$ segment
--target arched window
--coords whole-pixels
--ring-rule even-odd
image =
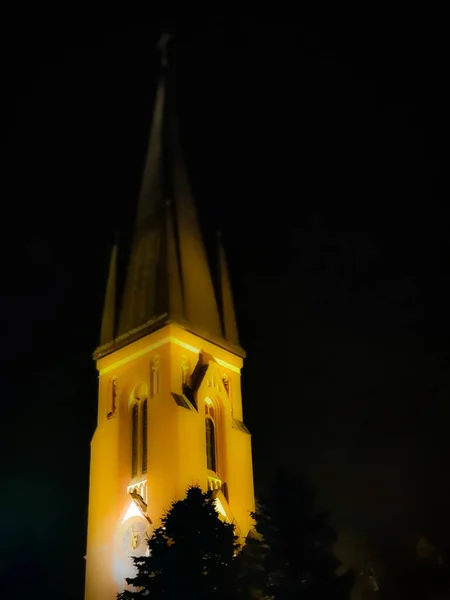
[[[205,423],[206,437],[206,445],[207,467],[210,470],[216,472],[216,455],[215,436],[215,432],[214,411],[212,406],[205,405],[206,415]]]
[[[148,463],[148,385],[142,381],[134,387],[130,397],[131,427],[131,478],[136,478],[147,473]]]
[[[138,470],[138,427],[139,407],[137,402],[133,405],[132,412],[132,460],[131,469],[132,477],[136,477]]]
[[[147,442],[148,433],[147,422],[147,399],[144,399],[142,406],[142,474],[147,473],[147,455],[148,451]]]

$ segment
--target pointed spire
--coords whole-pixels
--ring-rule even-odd
[[[169,59],[167,50],[168,36],[161,40],[162,72],[157,89],[148,148],[146,156],[135,226],[123,292],[116,336],[116,346],[146,334],[168,322],[173,321],[205,338],[226,343],[206,250],[203,241],[185,162],[175,111],[175,88],[172,69],[167,64]],[[237,344],[237,334],[229,284],[224,289],[224,304],[227,308],[225,322],[230,343]],[[106,337],[102,333],[102,340],[110,335],[113,325],[109,324]]]
[[[164,171],[165,167],[163,163],[164,157],[164,131],[167,108],[167,80],[168,58],[168,47],[172,38],[171,34],[163,34],[157,45],[160,55],[160,62],[161,72],[156,94],[149,140],[139,198],[136,225],[137,226],[145,222],[146,218],[152,215],[157,207],[164,199]]]
[[[165,193],[164,138],[164,129],[166,98],[166,74],[164,69],[160,77],[156,93],[148,147],[145,159],[144,169],[139,196],[134,235],[129,259],[117,334],[124,335],[152,320],[159,317],[158,310],[161,306],[161,302],[157,303],[157,295],[161,286],[165,288],[165,282],[158,281],[159,276],[164,277],[159,266],[159,260],[162,228],[164,229],[164,214],[163,202]],[[167,306],[161,313],[168,313]]]
[[[222,331],[216,297],[205,247],[203,241],[199,224],[194,199],[191,191],[183,154],[179,143],[174,142],[173,146],[174,152],[174,170],[173,189],[175,200],[183,287],[186,319],[193,327],[198,327],[206,334],[215,337],[222,337]],[[179,139],[178,127],[174,117],[171,124],[171,132],[173,141]]]
[[[136,228],[145,224],[146,219],[154,215],[157,208],[161,203],[162,199],[164,182],[163,175],[163,138],[164,114],[166,94],[166,77],[164,73],[160,79],[156,94],[153,116],[148,147],[147,151],[138,204],[138,208],[136,220]]]
[[[103,345],[113,340],[115,332],[116,295],[117,258],[118,248],[117,242],[115,243],[112,250],[111,254],[108,277],[104,305],[100,338],[100,345]]]
[[[218,252],[220,275],[220,282],[221,298],[223,325],[226,340],[232,344],[237,346],[239,345],[238,332],[233,299],[227,263],[220,232],[218,232]]]

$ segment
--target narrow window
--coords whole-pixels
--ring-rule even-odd
[[[138,403],[136,402],[133,407],[132,412],[132,457],[131,472],[133,478],[137,475],[138,467],[138,413],[139,409],[138,407]]]
[[[213,419],[207,415],[205,424],[206,428],[206,444],[207,464],[207,468],[212,471],[216,472],[216,463],[215,440],[215,427]]]
[[[142,473],[147,473],[147,431],[147,399],[145,399],[142,406]]]

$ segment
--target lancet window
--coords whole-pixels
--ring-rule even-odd
[[[148,387],[144,384],[135,387],[132,398],[131,419],[131,477],[134,478],[140,475],[147,473],[148,459]]]
[[[216,472],[216,430],[215,413],[214,408],[212,404],[205,403],[205,420],[206,442],[207,469]]]
[[[137,401],[133,406],[132,411],[132,438],[131,442],[132,448],[132,455],[131,476],[134,477],[137,475],[138,469],[138,457],[139,435],[139,430],[138,426],[139,422],[139,405]]]
[[[148,446],[147,442],[148,436],[148,414],[147,399],[145,399],[142,404],[142,472],[143,474],[147,473]]]

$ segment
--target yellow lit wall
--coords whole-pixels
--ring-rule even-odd
[[[250,435],[240,429],[235,420],[242,421],[242,406],[240,382],[242,358],[171,323],[98,360],[99,384],[98,423],[92,440],[86,569],[86,600],[113,600],[123,588],[123,573],[117,566],[124,519],[132,501],[128,491],[130,484],[147,480],[148,515],[156,527],[163,513],[173,501],[184,497],[188,485],[199,484],[205,491],[214,479],[227,484],[229,503],[221,493],[220,498],[229,519],[234,522],[242,542],[252,525],[250,513],[254,508],[253,480]],[[147,473],[131,478],[131,410],[137,396],[147,396],[148,410],[147,436],[148,442]],[[183,372],[189,378],[201,355],[207,367],[196,395],[197,410],[178,406],[171,393],[182,394]],[[205,433],[205,399],[213,403],[216,410],[216,438],[217,474],[207,472]],[[112,404],[112,379],[116,380],[115,412],[108,417]],[[228,392],[223,381],[224,375],[228,381]]]

